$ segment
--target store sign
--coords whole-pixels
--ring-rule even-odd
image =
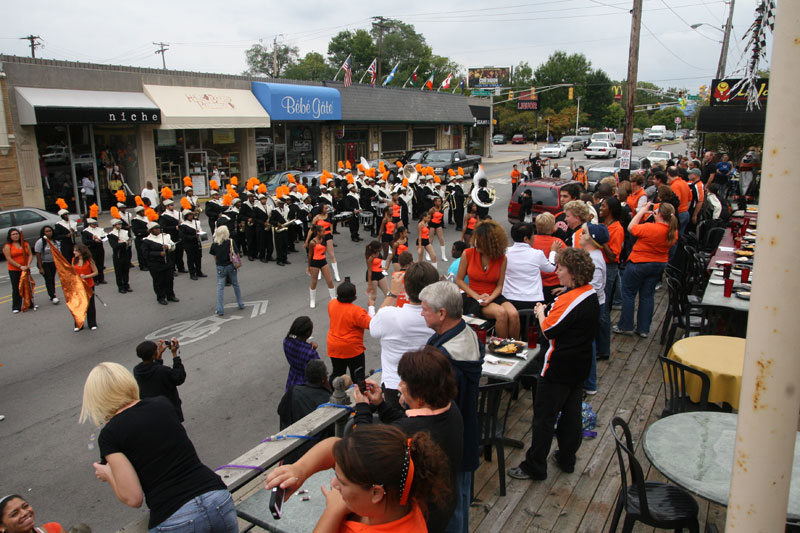
[[[337,140],[341,140],[344,138],[345,134],[345,124],[341,124],[336,127],[335,134],[335,136]]]
[[[711,106],[746,106],[748,98],[747,95],[747,89],[744,84],[738,85],[741,79],[731,79],[727,78],[721,80],[715,79],[712,81],[710,103]],[[767,102],[769,86],[769,78],[760,78],[755,80],[755,88],[757,91],[759,104],[763,105]]]
[[[252,92],[273,120],[299,121],[303,120],[318,121],[341,121],[341,97],[338,90],[325,87],[258,82],[252,82]]]
[[[517,110],[538,110],[538,101],[522,100],[517,100]]]
[[[122,125],[147,124],[161,124],[161,112],[157,109],[97,108],[59,107],[36,106],[35,111],[37,124],[118,124]]]
[[[231,144],[235,143],[235,130],[232,128],[217,128],[212,130],[212,139],[214,144]]]

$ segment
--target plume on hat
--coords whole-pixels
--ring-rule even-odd
[[[282,199],[284,195],[284,192],[282,186],[281,186],[276,189],[276,196],[278,199]]]
[[[116,206],[112,206],[110,210],[111,217],[115,219],[121,219],[120,213],[117,207]]]
[[[149,221],[153,222],[157,221],[159,217],[157,212],[152,208],[148,208],[146,209],[145,210],[145,215]]]
[[[346,179],[348,184],[353,184],[354,182],[354,178],[352,174],[351,173],[346,175]]]
[[[441,183],[441,178],[437,175],[434,174],[433,176],[434,182],[438,184]]]
[[[219,190],[219,185],[217,181],[213,179],[209,181],[209,186],[211,190]]]
[[[143,200],[142,200],[141,196],[137,195],[134,197],[135,205],[138,206],[143,206],[144,204]]]
[[[358,163],[357,166],[357,170],[362,173],[366,172],[364,166],[360,163]]]
[[[383,161],[384,160],[380,160],[379,162],[378,169],[381,174],[385,173],[386,171],[385,165]]]
[[[457,174],[456,173],[452,168],[450,169],[448,169],[448,175],[452,177],[453,177]]]
[[[180,201],[180,206],[181,204],[182,209],[188,210],[192,210],[193,208],[192,204],[191,203],[188,198],[184,197],[182,197]]]
[[[184,176],[183,181],[184,187],[193,187],[192,178],[189,176]]]
[[[239,185],[238,178],[237,176],[232,176],[230,179],[230,184],[234,186],[238,186]]]
[[[116,190],[115,196],[118,202],[123,203],[127,202],[126,201],[126,196],[123,190],[121,189],[117,191]]]
[[[246,182],[246,190],[251,191],[253,191],[254,187],[254,184],[251,179]]]
[[[225,206],[230,206],[232,203],[233,197],[229,194],[226,193],[222,198],[222,205]]]
[[[344,164],[342,160],[338,161],[338,167],[339,169],[343,169],[344,168]]]
[[[296,180],[293,174],[289,173],[288,175],[287,173],[287,179],[289,183],[296,184]]]
[[[63,198],[57,198],[56,202],[55,202],[57,206],[61,209],[68,209],[68,206],[66,202]]]
[[[89,209],[89,217],[97,219],[99,212],[99,208],[97,204],[92,204]]]
[[[402,187],[406,188],[407,187],[409,182],[408,178],[403,178],[402,185]]]
[[[417,163],[415,167],[418,173],[422,174],[422,168],[423,168],[421,164],[419,163]]]
[[[262,183],[258,185],[257,192],[260,194],[266,194],[267,192],[267,188],[266,184]]]
[[[385,170],[382,174],[382,176],[381,176],[384,181],[388,181],[389,174],[390,174],[388,170]]]
[[[160,192],[162,197],[166,199],[172,199],[173,197],[173,192],[170,187],[164,186],[161,190]]]
[[[299,184],[297,187],[298,192],[302,194],[306,194],[307,192],[307,187],[302,184]]]
[[[457,170],[458,175],[460,176],[464,176],[464,172],[463,168],[459,166]]]
[[[398,160],[398,161],[395,163],[398,168],[398,169],[402,169],[404,165],[403,164],[402,162]]]
[[[348,159],[345,163],[346,169],[351,170],[352,168],[351,163]]]

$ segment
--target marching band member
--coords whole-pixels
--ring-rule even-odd
[[[116,218],[111,220],[112,229],[107,235],[109,244],[112,250],[112,259],[115,271],[116,282],[119,293],[133,292],[130,286],[129,279],[131,239],[129,232],[123,228],[123,224],[121,220]]]
[[[168,234],[174,246],[174,264],[177,268],[177,272],[182,273],[186,273],[183,257],[183,248],[179,240],[179,234],[178,227],[181,221],[181,216],[179,212],[175,211],[174,200],[167,199],[162,202],[164,206],[164,210],[160,215],[158,221],[160,227],[163,232]]]
[[[353,213],[353,217],[348,222],[348,226],[350,230],[351,238],[352,242],[359,242],[362,240],[359,235],[359,223],[358,216],[361,210],[360,208],[359,197],[357,193],[357,187],[354,182],[351,182],[352,178],[352,175],[348,175],[348,193],[342,200],[342,208],[338,211],[348,211]]]
[[[423,251],[427,252],[434,267],[438,267],[434,250],[430,243],[430,229],[429,224],[432,217],[432,212],[428,212],[423,214],[422,218],[418,224],[418,236],[417,247],[418,261],[423,261]]]
[[[385,209],[383,214],[383,218],[380,225],[379,232],[381,239],[382,254],[385,259],[383,266],[383,271],[388,267],[389,259],[391,252],[391,243],[393,242],[396,225],[391,214],[391,210]]]
[[[336,299],[336,293],[331,276],[330,268],[326,259],[326,254],[333,251],[326,241],[327,236],[325,232],[325,226],[321,225],[313,225],[310,230],[309,239],[306,246],[308,259],[308,267],[307,271],[311,278],[310,283],[310,307],[315,309],[316,303],[316,288],[318,279],[320,275],[325,278],[331,300]]]
[[[241,205],[239,219],[244,222],[244,240],[245,244],[244,249],[249,260],[254,261],[256,253],[256,236],[254,214],[256,203],[255,198],[255,194],[253,190],[247,190],[247,198]]]
[[[459,167],[457,175],[455,177],[455,182],[453,186],[452,192],[454,203],[453,215],[455,219],[456,231],[463,231],[464,213],[467,195],[463,184],[463,168]]]
[[[54,225],[53,232],[53,236],[54,240],[59,241],[60,249],[65,258],[72,258],[73,254],[73,249],[78,232],[76,223],[70,220],[66,202],[59,197],[56,202],[60,209],[57,213],[61,219]]]
[[[430,222],[429,227],[434,230],[439,242],[442,259],[446,262],[448,261],[446,255],[445,242],[443,232],[444,219],[443,202],[441,198],[438,197],[434,199],[434,204],[432,208],[431,222]]]
[[[130,232],[130,227],[132,218],[131,214],[127,212],[127,205],[122,202],[118,202],[116,205],[119,213],[119,217],[118,217],[122,224],[122,229]]]
[[[144,216],[145,209],[143,205],[140,205],[135,208],[135,215],[131,222],[131,231],[134,237],[134,243],[140,270],[145,271],[147,270],[147,255],[143,253],[142,246],[142,241],[148,234],[147,225],[149,221],[146,216]]]
[[[287,219],[288,215],[288,211],[286,195],[281,194],[277,200],[277,207],[273,209],[270,215],[270,224],[273,228],[275,243],[276,261],[278,266],[284,266],[290,264],[287,257],[288,251],[288,225],[290,224]]]
[[[388,292],[388,285],[383,272],[383,258],[381,255],[381,243],[377,241],[372,241],[366,245],[365,254],[367,268],[366,279],[368,286],[367,293],[371,295],[376,294],[376,288],[380,288],[385,297]]]
[[[203,210],[199,207],[199,199],[194,193],[193,188],[191,184],[191,178],[187,176],[184,179],[184,183],[188,184],[184,188],[184,197],[187,198],[191,206],[190,210],[194,211],[197,217]]]
[[[173,271],[174,267],[174,262],[172,253],[175,249],[175,244],[168,234],[162,233],[159,224],[153,221],[148,223],[149,235],[143,240],[142,248],[148,259],[148,269],[152,279],[154,292],[160,305],[167,305],[167,301],[174,302],[180,302],[175,295],[173,287],[174,281]]]
[[[253,217],[256,234],[257,251],[255,255],[261,262],[265,263],[272,261],[273,247],[273,232],[269,222],[269,218],[271,209],[267,202],[267,196],[262,192],[258,193],[258,200],[253,211]],[[265,191],[267,190],[265,185],[263,185],[263,190],[260,186],[259,191]]]
[[[200,222],[196,220],[195,212],[188,209],[182,210],[183,220],[179,226],[179,237],[184,249],[186,253],[186,261],[191,280],[196,280],[200,277],[207,277],[202,271],[201,261],[202,257],[202,251],[200,237]]]
[[[309,236],[306,240],[305,248],[308,248],[310,240],[315,233],[315,228],[319,226],[323,231],[323,240],[326,247],[326,253],[330,260],[330,266],[332,269],[335,280],[339,283],[340,279],[338,269],[338,265],[335,258],[333,237],[332,232],[332,224],[330,220],[330,210],[327,204],[321,204],[320,211],[312,220],[309,232]]]
[[[243,256],[247,254],[244,230],[246,223],[246,219],[241,212],[242,200],[238,196],[231,199],[231,205],[226,212],[229,221],[227,224],[230,236],[236,243],[240,252]]]
[[[376,210],[372,205],[372,204],[377,196],[377,192],[373,189],[373,180],[368,175],[365,179],[365,184],[359,192],[359,204],[362,211],[370,212],[373,214],[372,221],[370,228],[370,235],[374,237],[377,233],[376,219],[377,215]]]
[[[398,191],[392,193],[392,198],[387,210],[390,211],[391,220],[395,225],[402,224],[402,206],[400,200],[399,188]]]
[[[215,181],[211,180],[210,182],[211,192],[210,191],[211,199],[206,204],[206,214],[208,218],[209,230],[213,235],[215,229],[216,223],[220,215],[225,209],[220,200],[220,193]]]
[[[83,230],[81,236],[82,244],[86,245],[89,249],[99,272],[95,278],[95,282],[99,284],[105,284],[104,273],[105,264],[104,263],[105,253],[103,243],[103,237],[105,237],[105,231],[99,227],[96,218],[90,217],[85,220],[90,225]],[[90,209],[90,214],[97,215],[97,207],[95,203]]]

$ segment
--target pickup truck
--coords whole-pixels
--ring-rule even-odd
[[[432,150],[425,155],[422,161],[423,165],[433,167],[435,174],[446,175],[450,169],[457,171],[458,167],[462,167],[466,175],[473,175],[477,172],[482,161],[482,157],[475,155],[466,155],[463,150]]]

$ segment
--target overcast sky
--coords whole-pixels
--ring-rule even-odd
[[[238,74],[246,69],[244,51],[259,40],[270,42],[275,38],[300,48],[301,55],[314,50],[326,55],[328,40],[340,30],[370,27],[369,17],[380,15],[413,24],[437,54],[447,56],[464,66],[512,66],[526,60],[534,69],[556,49],[585,54],[594,66],[604,69],[612,79],[623,79],[626,74],[632,0],[443,0],[367,1],[345,0],[265,1],[157,0],[120,1],[98,0],[2,0],[0,34],[0,53],[29,56],[28,41],[18,39],[31,34],[41,36],[44,47],[37,49],[37,57],[161,68],[161,57],[155,54],[154,40],[171,43],[165,59],[169,69]],[[707,84],[715,74],[720,53],[722,32],[728,5],[722,0],[645,0],[639,64],[639,80],[687,88],[696,93],[698,85]],[[745,64],[742,53],[746,44],[741,40],[752,21],[756,0],[737,0],[727,70],[729,76]],[[702,22],[711,25],[692,30],[689,25]]]

